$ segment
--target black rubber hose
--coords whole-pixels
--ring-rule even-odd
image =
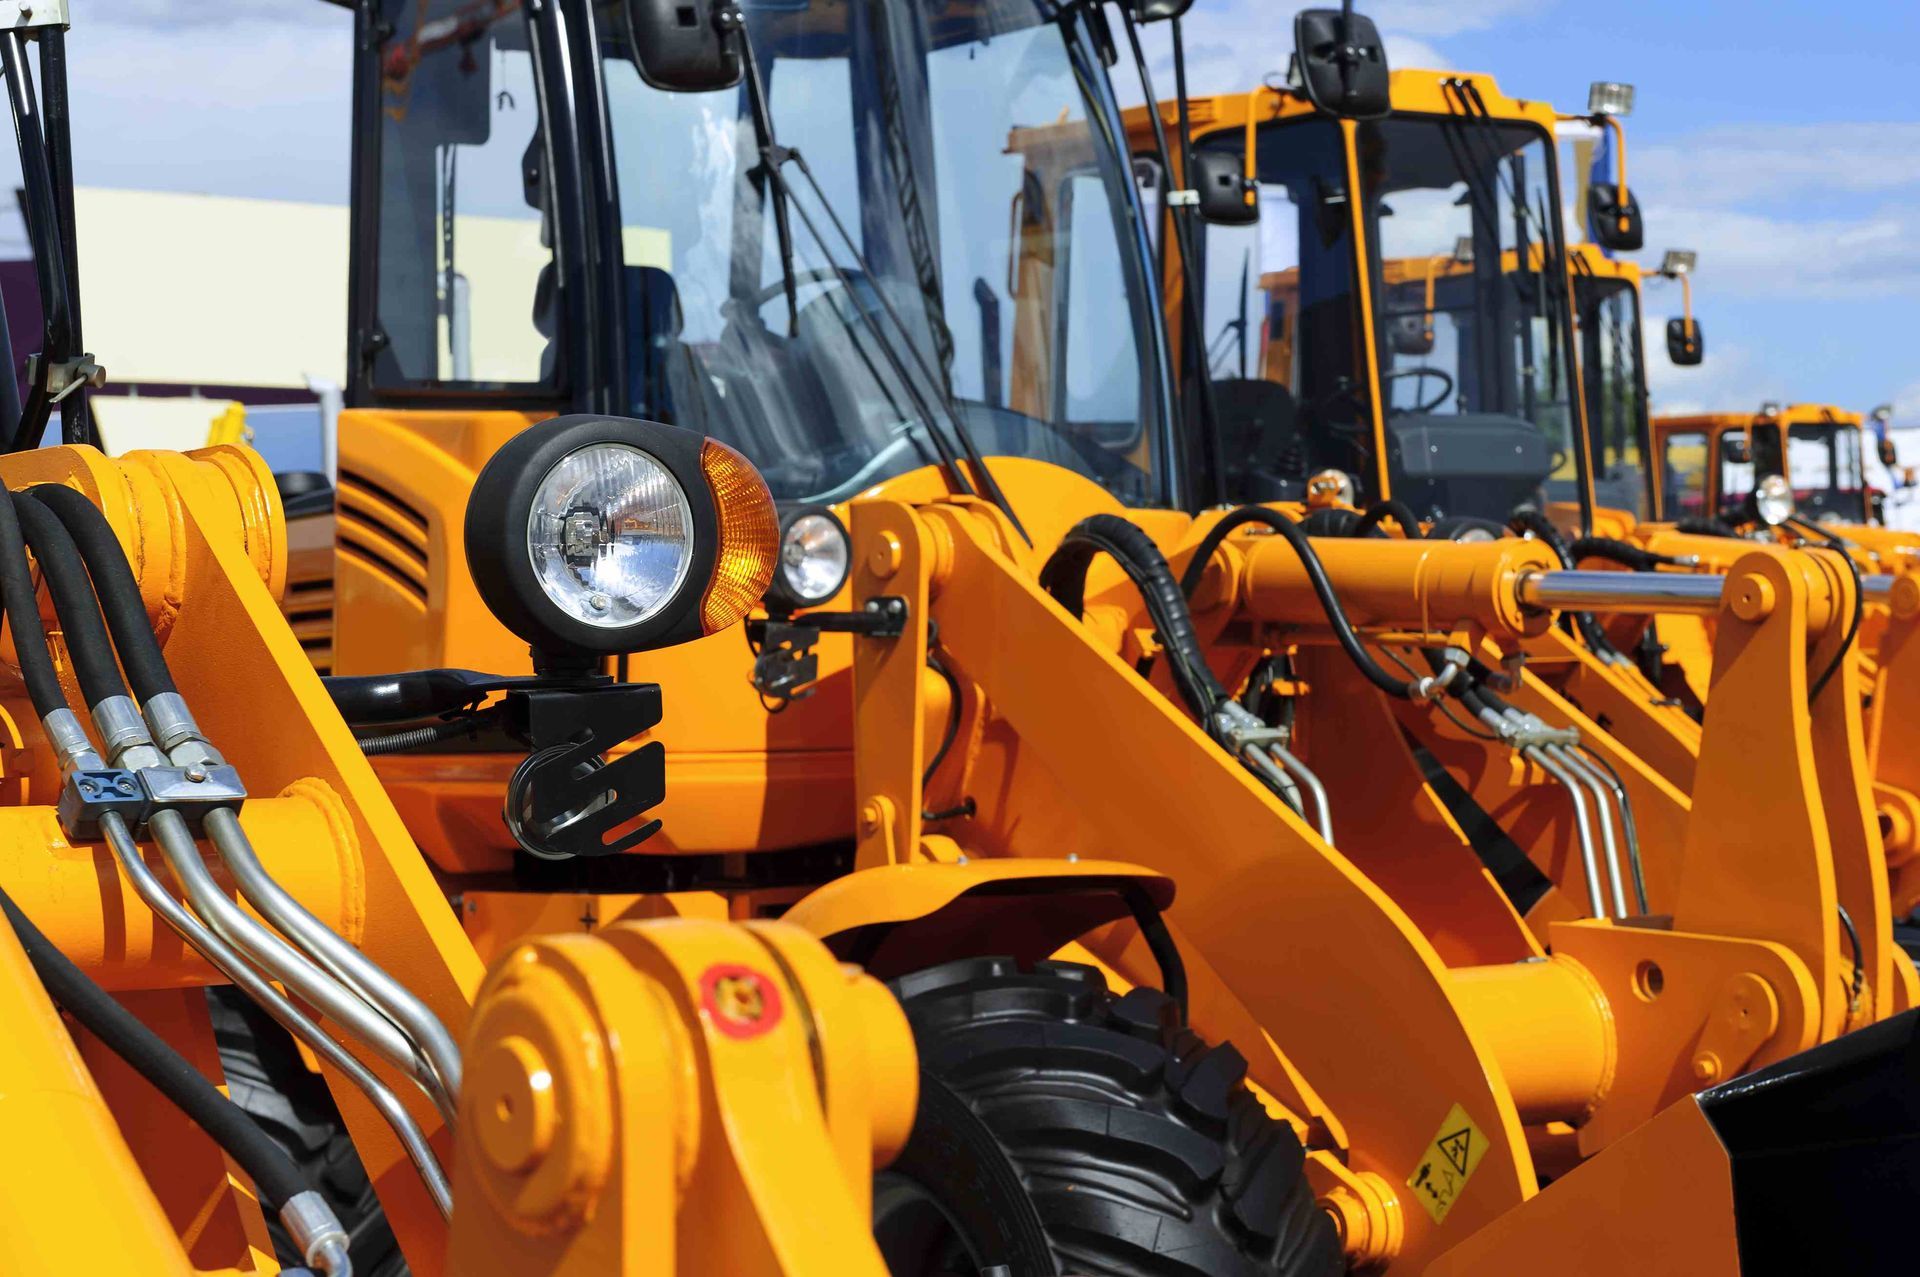
[[[62,633],[85,699],[90,708],[110,697],[127,693],[126,685],[114,657],[113,647],[84,563],[71,535],[49,509],[33,498],[16,492],[12,500],[28,545],[38,561],[61,624]]]
[[[1248,523],[1262,523],[1284,538],[1297,554],[1339,644],[1368,680],[1387,694],[1410,700],[1415,698],[1415,683],[1395,677],[1375,660],[1359,640],[1308,537],[1290,517],[1269,508],[1260,506],[1242,506],[1222,518],[1210,531],[1195,552],[1179,585],[1183,599],[1192,597],[1212,557],[1233,530]]]
[[[1509,525],[1515,532],[1530,532],[1552,549],[1564,569],[1573,570],[1576,560],[1571,548],[1559,529],[1538,510],[1527,505],[1513,511]],[[1578,611],[1567,614],[1572,625],[1590,651],[1603,658],[1616,658],[1621,655],[1590,612]]]
[[[143,702],[156,695],[177,692],[123,546],[102,512],[81,493],[65,485],[41,484],[28,489],[25,495],[41,503],[57,517],[73,539],[91,577],[127,679],[135,695]]]
[[[50,998],[142,1076],[239,1164],[253,1182],[262,1200],[276,1215],[289,1199],[312,1188],[284,1151],[173,1048],[128,1011],[59,951],[1,889],[0,911],[4,913]]]
[[[1174,681],[1189,710],[1205,726],[1216,706],[1229,695],[1207,664],[1193,625],[1185,594],[1158,546],[1138,527],[1120,516],[1101,514],[1088,517],[1069,531],[1043,568],[1039,584],[1075,617],[1083,614],[1086,574],[1094,557],[1103,552],[1115,560],[1138,589],[1168,655]]]
[[[1575,563],[1591,558],[1597,558],[1616,563],[1632,571],[1649,572],[1665,566],[1676,566],[1679,561],[1673,557],[1648,550],[1630,543],[1607,537],[1582,537],[1574,540],[1569,547],[1569,553]]]
[[[1386,518],[1391,517],[1397,523],[1406,539],[1413,540],[1423,539],[1424,535],[1418,518],[1405,503],[1396,499],[1388,498],[1374,504],[1363,513],[1350,535],[1357,537],[1367,536]]]
[[[66,698],[58,680],[36,598],[36,591],[27,556],[22,528],[10,493],[0,493],[0,601],[13,636],[23,678],[36,714],[43,719],[57,709],[68,708]]]
[[[1713,517],[1692,516],[1677,520],[1676,529],[1685,534],[1737,539],[1740,535],[1737,529],[1721,520]]]

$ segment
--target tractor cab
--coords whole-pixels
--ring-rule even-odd
[[[613,411],[698,428],[746,454],[783,502],[835,503],[961,451],[960,431],[986,456],[1042,460],[1083,475],[1130,505],[1170,504],[1177,471],[1170,454],[1166,379],[1126,158],[1110,142],[1108,82],[1094,70],[1082,15],[1034,0],[917,6],[799,0],[752,0],[742,6],[765,101],[749,86],[681,92],[650,82],[621,4],[545,6],[430,0],[376,5],[382,53],[361,65],[359,180],[370,197],[357,200],[350,407]],[[1052,162],[1043,176],[1007,145],[1019,128],[1053,124]]]
[[[1267,87],[1192,103],[1193,150],[1242,158],[1256,215],[1240,226],[1211,222],[1197,248],[1205,297],[1201,308],[1231,495],[1258,500],[1303,500],[1310,480],[1329,469],[1349,477],[1358,504],[1398,497],[1425,519],[1448,513],[1504,521],[1517,505],[1558,506],[1567,523],[1582,520],[1587,506],[1577,370],[1550,107],[1506,98],[1489,77],[1407,70],[1391,73],[1392,111],[1382,119],[1335,119],[1294,91]],[[1152,117],[1143,107],[1129,113],[1130,136],[1138,152],[1150,136]]]
[[[1712,519],[1728,525],[1778,525],[1790,519],[1837,529],[1862,527],[1871,521],[1862,447],[1862,416],[1829,406],[1804,405],[1768,405],[1755,414],[1705,414],[1661,417],[1652,422],[1655,454],[1659,460],[1662,514],[1671,520]]]

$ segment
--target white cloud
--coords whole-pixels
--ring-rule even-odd
[[[1754,408],[1766,400],[1791,401],[1788,382],[1775,367],[1762,360],[1743,344],[1731,343],[1716,346],[1703,321],[1702,330],[1707,339],[1705,360],[1691,368],[1674,366],[1665,356],[1662,346],[1668,316],[1648,313],[1646,317],[1647,365],[1651,411],[1656,415],[1683,415],[1712,411],[1732,411]]]

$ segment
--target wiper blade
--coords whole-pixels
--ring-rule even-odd
[[[762,170],[774,189],[777,208],[792,207],[821,250],[838,283],[852,301],[852,309],[878,341],[885,358],[926,419],[926,432],[939,455],[953,485],[963,496],[976,493],[950,443],[934,426],[932,406],[923,388],[908,369],[899,348],[902,343],[920,375],[938,396],[939,406],[987,498],[1005,514],[1014,530],[1031,545],[1032,541],[991,471],[952,399],[943,378],[938,377],[806,161],[797,149],[781,145],[776,138],[755,51],[736,7],[732,29],[740,45],[749,95],[753,102]],[[802,175],[857,269],[871,285],[869,291],[898,335],[896,342],[859,302],[860,293],[839,263],[807,206],[794,198],[784,171],[790,164]],[[791,291],[794,279],[789,261],[786,282]]]

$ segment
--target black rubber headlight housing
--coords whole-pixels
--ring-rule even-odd
[[[787,612],[824,605],[839,593],[850,575],[852,561],[851,539],[842,520],[826,505],[796,504],[781,507],[778,561],[766,596],[770,608]]]
[[[647,421],[599,416],[568,416],[532,426],[503,446],[483,468],[469,497],[464,532],[469,571],[488,610],[537,652],[553,656],[639,652],[697,638],[737,622],[761,595],[772,572],[779,527],[763,480],[738,453],[694,431]]]

